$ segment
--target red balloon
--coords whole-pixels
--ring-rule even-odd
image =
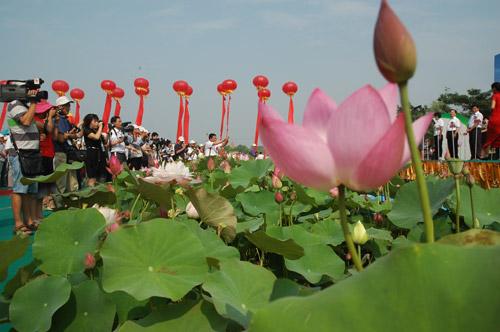
[[[292,96],[298,91],[298,87],[296,83],[291,81],[288,81],[290,82],[286,82],[283,86],[282,89],[284,93],[290,96]]]
[[[224,88],[222,83],[220,83],[219,85],[218,83],[217,90],[221,95],[225,95],[226,93],[225,89]]]
[[[193,92],[193,88],[190,86],[188,86],[187,91],[186,89],[185,95],[189,97],[190,96],[191,96]]]
[[[7,80],[1,80],[0,83],[0,85],[4,85],[7,84]]]
[[[116,87],[116,83],[110,80],[103,80],[101,83],[101,88],[107,92],[111,93]]]
[[[267,100],[271,95],[271,91],[265,88],[264,88],[258,91],[258,97],[262,99]]]
[[[236,91],[237,85],[236,81],[229,79],[228,79],[222,82],[222,88],[228,93],[232,93],[235,89]]]
[[[117,87],[113,90],[112,95],[115,99],[119,99],[123,98],[125,93],[123,89],[119,87]]]
[[[71,90],[70,93],[71,98],[78,101],[82,100],[84,98],[85,94],[83,90],[78,88],[75,88]]]
[[[66,81],[62,80],[55,80],[52,84],[52,88],[57,94],[62,96],[63,95],[69,90],[69,85]]]
[[[178,80],[173,83],[173,90],[179,94],[185,94],[189,85],[188,84],[186,81],[182,80]]]
[[[143,78],[136,78],[134,82],[134,87],[147,88],[149,88],[149,81],[147,79]]]
[[[149,89],[147,88],[136,87],[135,89],[135,93],[138,95],[140,95],[145,96],[149,94]]]
[[[258,89],[266,88],[268,86],[269,82],[269,81],[266,76],[261,75],[259,75],[254,77],[253,82],[254,86]]]

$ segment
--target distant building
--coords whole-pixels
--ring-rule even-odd
[[[500,82],[500,54],[497,54],[495,57],[494,81],[496,82]]]

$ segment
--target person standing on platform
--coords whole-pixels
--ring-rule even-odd
[[[495,149],[495,159],[498,159],[498,152],[500,148],[500,82],[496,82],[491,85],[493,94],[492,99],[491,110],[491,114],[489,118],[486,140],[483,144],[482,158],[488,157],[488,149]]]
[[[480,153],[482,144],[481,133],[482,124],[483,120],[483,116],[478,107],[475,104],[472,108],[472,114],[469,120],[468,125],[467,132],[463,135],[469,135],[469,142],[471,155],[470,160],[480,159]]]
[[[447,127],[447,132],[446,136],[447,140],[448,150],[451,158],[458,158],[458,133],[460,126],[461,126],[460,121],[456,116],[456,110],[452,109],[451,111],[450,109],[450,115],[451,117]]]
[[[439,160],[442,156],[443,131],[444,127],[444,122],[442,118],[441,117],[441,113],[437,112],[434,115],[433,119],[434,139],[434,147],[433,160]]]

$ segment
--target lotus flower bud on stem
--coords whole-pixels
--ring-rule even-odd
[[[338,187],[336,187],[332,188],[329,192],[331,197],[334,198],[338,198],[339,194],[339,190]]]
[[[278,202],[278,204],[283,202],[284,198],[281,192],[280,193],[279,191],[275,193],[275,200],[277,204]]]
[[[362,221],[358,221],[354,227],[354,228],[352,236],[353,242],[359,245],[362,245],[366,243],[369,239],[369,237],[364,226],[361,222]]]
[[[186,213],[188,217],[188,218],[193,219],[198,219],[200,218],[198,213],[196,209],[192,203],[193,202],[189,202],[186,207]]]
[[[279,178],[279,177],[274,174],[272,176],[272,184],[273,188],[278,189],[282,188],[282,182]]]
[[[209,160],[207,162],[207,168],[211,173],[215,168],[215,162],[213,158],[209,158]]]
[[[92,253],[87,253],[85,257],[84,263],[86,268],[87,269],[91,269],[95,267],[96,261],[94,255],[90,254]]]
[[[378,224],[381,224],[382,223],[384,219],[382,214],[378,213],[375,213],[373,217],[374,222]]]
[[[389,5],[387,0],[382,0],[377,21],[375,28],[374,39],[374,50],[376,62],[379,69],[382,74],[388,81],[399,84],[407,82],[415,73],[417,60],[415,44],[411,35]]]
[[[295,191],[293,191],[291,192],[289,197],[291,201],[295,201],[297,199],[297,195]]]

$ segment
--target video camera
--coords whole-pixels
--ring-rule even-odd
[[[48,99],[48,91],[38,91],[36,96],[28,96],[28,90],[38,90],[44,82],[42,79],[38,78],[37,79],[25,80],[7,80],[6,84],[0,85],[0,102],[10,102],[16,100],[24,102],[31,101],[35,101],[37,102],[43,99]]]

